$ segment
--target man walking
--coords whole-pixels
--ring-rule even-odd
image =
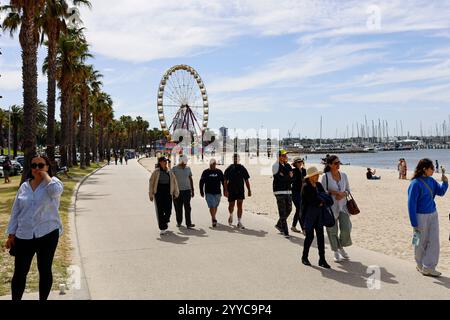
[[[292,192],[293,172],[292,168],[288,162],[287,152],[284,150],[280,150],[278,160],[272,167],[273,177],[273,191],[276,198],[279,214],[279,220],[275,226],[286,238],[290,238],[287,223],[287,219],[290,214],[292,210]]]
[[[228,221],[229,225],[232,226],[233,220],[233,216],[234,208],[237,202],[237,215],[238,219],[237,228],[241,229],[245,229],[241,221],[243,213],[243,202],[245,198],[244,182],[246,186],[248,191],[248,197],[251,197],[251,191],[249,179],[250,179],[249,173],[245,167],[239,163],[240,158],[238,154],[233,154],[233,163],[225,170],[224,177],[224,195],[228,198],[229,206],[229,213],[230,215]]]
[[[221,187],[224,183],[224,176],[221,170],[216,168],[217,163],[215,159],[211,159],[210,164],[210,168],[204,171],[203,172],[199,184],[201,197],[205,197],[206,193],[206,201],[209,208],[212,220],[212,226],[214,229],[217,225],[216,215],[220,202],[222,193],[221,191]]]
[[[191,168],[187,166],[188,160],[187,156],[183,155],[180,159],[180,163],[171,170],[175,175],[178,185],[180,194],[178,198],[174,199],[174,205],[176,213],[177,227],[181,227],[183,220],[183,208],[184,206],[186,225],[189,230],[190,229],[195,227],[191,220],[191,207],[190,202],[194,195],[194,191]]]

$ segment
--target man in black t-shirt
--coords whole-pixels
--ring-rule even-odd
[[[224,176],[224,195],[228,198],[229,206],[229,211],[230,215],[228,221],[229,225],[232,226],[233,220],[233,216],[234,208],[237,201],[237,210],[238,222],[237,227],[241,229],[245,229],[241,222],[243,211],[243,201],[245,198],[245,191],[244,184],[246,185],[248,192],[248,197],[251,197],[251,190],[249,181],[250,177],[248,171],[243,165],[239,164],[239,155],[234,153],[233,160],[233,164],[228,167],[225,171]]]
[[[204,171],[203,172],[199,184],[201,197],[205,197],[206,192],[206,201],[209,208],[212,219],[212,225],[214,229],[217,225],[217,221],[216,218],[217,210],[219,206],[222,193],[221,191],[221,187],[224,183],[224,176],[221,170],[216,168],[217,163],[215,159],[211,159],[210,164],[210,168]]]

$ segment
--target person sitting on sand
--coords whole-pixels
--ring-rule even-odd
[[[368,180],[379,180],[382,178],[379,176],[375,176],[376,172],[376,169],[372,170],[371,168],[367,168],[367,171],[366,176]]]
[[[442,274],[436,270],[439,259],[440,246],[439,237],[439,217],[436,209],[435,196],[444,196],[448,188],[448,179],[443,173],[442,178],[443,183],[440,184],[432,177],[435,170],[432,160],[428,159],[421,159],[418,164],[408,190],[408,207],[411,224],[414,230],[414,234],[418,236],[419,240],[415,248],[415,258],[417,265],[416,269],[425,276],[439,277]]]

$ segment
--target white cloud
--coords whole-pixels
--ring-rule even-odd
[[[292,83],[297,83],[306,79],[355,67],[361,64],[378,59],[384,54],[374,51],[383,47],[384,43],[362,43],[360,44],[330,44],[322,46],[308,47],[303,47],[295,52],[276,59],[254,71],[242,76],[236,76],[223,79],[216,79],[209,87],[209,91],[213,93],[222,92],[233,92],[249,90],[269,85],[277,85],[281,86],[284,82],[288,87]]]
[[[96,0],[92,11],[84,10],[82,12],[89,40],[92,44],[94,51],[108,57],[135,62],[139,62],[190,55],[208,48],[222,47],[234,38],[247,35],[258,36],[293,34],[302,34],[304,42],[310,42],[316,39],[363,34],[369,35],[375,33],[367,29],[367,21],[370,16],[366,9],[374,2],[354,0],[345,2],[326,0],[321,1],[307,0],[300,1],[290,0],[234,0],[230,1],[212,0],[207,1],[189,0],[182,1],[176,0],[128,0],[125,5],[120,1]],[[414,1],[376,1],[381,11],[381,22],[380,29],[374,32],[383,33],[428,30],[439,31],[450,27],[450,21],[447,14],[450,8],[450,3],[418,0]]]

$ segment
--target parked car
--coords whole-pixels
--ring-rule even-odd
[[[12,161],[11,161],[13,169],[11,175],[18,175],[22,174],[23,170],[23,167],[18,161],[14,160]]]
[[[3,178],[4,177],[3,168],[4,167],[0,166],[0,178]]]
[[[23,167],[24,167],[24,156],[17,156],[15,160],[16,161]]]

